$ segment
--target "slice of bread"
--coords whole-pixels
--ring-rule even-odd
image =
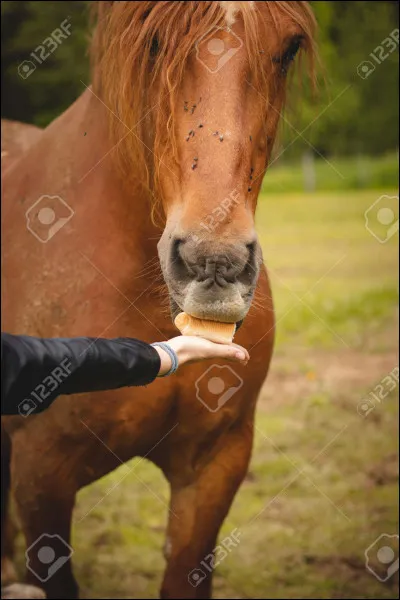
[[[179,329],[182,335],[199,336],[214,342],[219,343],[228,344],[232,343],[236,328],[236,323],[227,323],[217,322],[195,318],[184,312],[177,314],[174,322],[176,327]]]

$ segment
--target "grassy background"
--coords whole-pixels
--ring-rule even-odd
[[[278,320],[277,345],[272,368],[258,405],[255,444],[251,467],[222,530],[226,536],[235,528],[242,530],[241,542],[217,569],[215,580],[215,598],[397,598],[396,575],[387,583],[381,583],[365,570],[364,551],[381,533],[398,533],[397,390],[365,418],[357,413],[357,402],[397,365],[397,234],[382,245],[364,228],[364,211],[382,194],[394,195],[393,189],[286,194],[261,193],[257,221],[266,262],[270,267]],[[164,567],[163,548],[169,489],[154,465],[135,459],[129,464],[136,469],[119,483],[125,472],[123,467],[78,493],[73,539],[75,572],[84,598],[157,598]]]
[[[393,152],[378,156],[369,156],[365,155],[340,157],[331,156],[326,160],[317,157],[314,163],[316,191],[338,191],[345,190],[395,188],[398,186],[398,152]],[[288,162],[279,159],[281,155],[286,154],[287,149],[281,147],[275,150],[275,157],[272,161],[268,171],[268,175],[263,181],[263,191],[267,193],[285,193],[296,192],[304,188],[304,179],[302,162],[298,159],[294,162]]]
[[[312,347],[342,347],[344,343],[359,351],[367,345],[374,346],[374,336],[381,331],[384,324],[389,325],[393,317],[393,308],[397,301],[398,292],[397,277],[397,235],[385,244],[380,244],[365,228],[364,212],[383,194],[394,196],[394,190],[366,191],[350,190],[345,192],[318,192],[314,194],[262,195],[257,215],[257,224],[266,263],[269,267],[279,322],[277,330],[278,350],[295,341],[303,346]]]

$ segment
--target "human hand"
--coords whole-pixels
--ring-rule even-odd
[[[168,345],[175,351],[178,357],[179,367],[186,363],[215,358],[222,358],[246,365],[250,357],[246,349],[236,344],[221,344],[212,342],[204,338],[196,336],[177,336],[167,341]],[[161,363],[159,374],[160,376],[168,372],[171,367],[171,359],[165,350],[158,346],[154,346],[160,357]]]

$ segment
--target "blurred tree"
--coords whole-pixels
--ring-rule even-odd
[[[316,102],[310,99],[310,94],[303,100],[297,128],[323,154],[367,153],[372,154],[398,148],[398,94],[398,47],[364,80],[357,71],[357,67],[364,61],[374,62],[370,55],[394,30],[398,29],[398,3],[379,1],[347,1],[325,2],[311,2],[318,22],[318,45],[325,78],[320,84]],[[290,141],[296,134],[285,132],[285,138]]]
[[[2,37],[2,103],[1,107],[2,117],[34,123],[41,126],[46,125],[68,107],[84,90],[83,82],[89,85],[89,64],[87,50],[89,37],[88,18],[88,2],[78,1],[5,1],[1,3],[2,19],[1,31]],[[23,79],[18,72],[18,66],[25,60],[32,60],[30,54],[67,18],[71,25],[70,34],[54,51],[28,78]]]
[[[365,80],[357,74],[357,67],[362,61],[371,60],[370,54],[398,27],[398,2],[376,1],[311,1],[319,26],[318,40],[325,81],[321,80],[317,97],[313,99],[307,85],[300,103],[295,87],[289,95],[289,104],[295,105],[295,113],[287,112],[287,120],[295,127],[285,126],[281,143],[284,148],[290,146],[284,157],[300,153],[307,146],[298,133],[308,140],[324,155],[335,154],[381,153],[398,147],[398,47]],[[89,83],[89,63],[87,53],[89,34],[88,1],[5,1],[1,3],[2,17],[2,116],[44,126],[69,106],[84,91],[84,85]],[[25,80],[18,74],[18,66],[25,60],[30,60],[30,53],[69,16],[71,24],[71,35]]]

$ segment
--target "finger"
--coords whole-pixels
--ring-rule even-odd
[[[245,363],[249,360],[249,356],[245,348],[235,344],[226,345],[218,344],[214,344],[213,351],[215,356]]]
[[[249,360],[249,354],[245,348],[237,344],[214,344],[213,345],[218,353],[218,356],[223,356],[227,358],[231,358],[239,360],[245,361]]]
[[[237,358],[241,360],[243,360],[247,362],[250,358],[248,351],[243,347],[237,344],[231,344],[223,346],[226,350],[230,356],[233,355]]]
[[[234,356],[230,356],[220,357],[229,362],[235,363],[239,363],[244,366],[245,366],[249,363],[248,362],[247,360],[243,360],[238,358]]]
[[[249,353],[246,348],[243,347],[238,344],[233,343],[232,345],[240,351],[244,352],[247,361],[250,360],[250,356]]]

